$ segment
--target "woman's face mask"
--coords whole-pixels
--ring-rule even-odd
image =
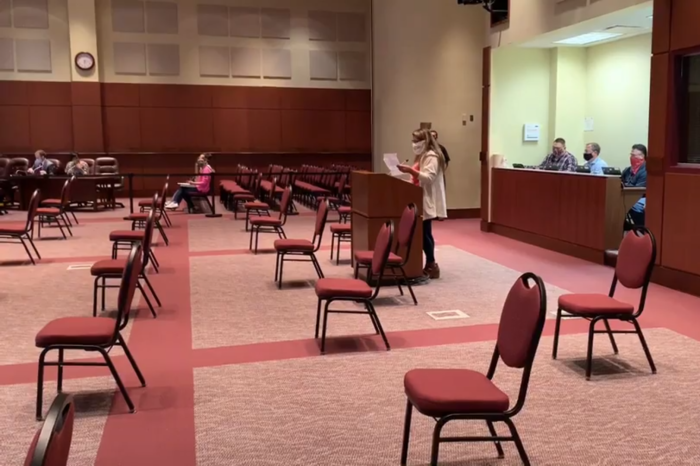
[[[420,155],[424,153],[426,145],[425,146],[425,141],[420,141],[418,142],[414,142],[412,145],[413,151],[415,155]]]

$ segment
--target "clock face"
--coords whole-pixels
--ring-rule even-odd
[[[89,70],[93,68],[95,63],[94,57],[90,53],[86,52],[81,52],[76,55],[75,59],[75,63],[78,68],[82,70]]]

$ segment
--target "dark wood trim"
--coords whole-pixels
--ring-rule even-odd
[[[661,266],[655,266],[652,276],[652,282],[675,290],[698,296],[700,296],[700,276],[693,274]]]
[[[488,223],[488,227],[492,233],[498,234],[509,238],[539,247],[557,252],[575,257],[592,262],[602,264],[604,263],[604,252],[543,236],[492,223]]]
[[[466,208],[462,209],[447,209],[448,220],[455,219],[471,219],[480,218],[481,213],[479,208]]]
[[[480,223],[480,228],[482,232],[492,232],[492,224],[482,219]]]

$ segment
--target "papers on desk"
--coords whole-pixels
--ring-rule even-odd
[[[394,153],[390,154],[384,154],[383,159],[385,164],[389,170],[389,174],[393,176],[401,176],[402,174],[397,168],[400,163],[397,154]]]
[[[177,184],[181,187],[194,187],[196,186],[188,182],[180,182]]]

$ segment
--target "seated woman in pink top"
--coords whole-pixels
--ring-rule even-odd
[[[186,201],[189,210],[194,210],[194,205],[191,198],[191,194],[209,194],[211,183],[211,177],[208,175],[214,172],[203,157],[202,159],[198,159],[197,164],[200,169],[199,174],[194,181],[189,183],[189,186],[180,186],[173,196],[171,202],[165,205],[167,209],[177,209],[183,199]]]

